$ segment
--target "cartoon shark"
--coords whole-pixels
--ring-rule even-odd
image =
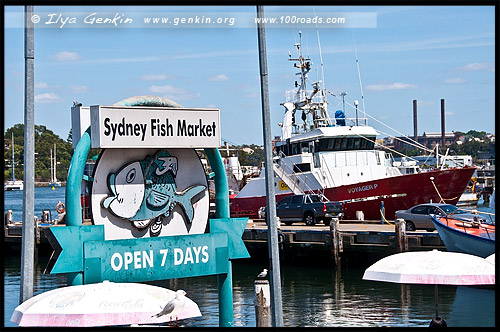
[[[112,195],[105,198],[101,203],[102,207],[108,209],[118,217],[130,220],[136,228],[141,229],[148,227],[154,221],[161,224],[159,220],[160,215],[169,216],[172,210],[177,204],[181,207],[188,222],[192,222],[194,215],[193,205],[191,199],[206,189],[206,185],[194,185],[178,193],[175,181],[178,169],[177,158],[170,155],[166,150],[161,150],[153,156],[147,156],[144,160],[127,163],[115,173],[109,173],[107,181],[108,187]],[[160,233],[155,231],[156,235]]]

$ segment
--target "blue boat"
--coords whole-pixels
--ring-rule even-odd
[[[467,253],[485,258],[495,252],[495,225],[471,221],[462,220],[458,218],[454,218],[431,215],[431,218],[438,232],[448,251]]]

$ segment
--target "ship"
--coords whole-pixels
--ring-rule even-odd
[[[301,49],[301,35],[296,45],[298,56],[293,59],[289,51],[289,59],[299,71],[300,82],[295,80],[295,89],[286,92],[283,122],[279,124],[281,128],[281,135],[274,143],[273,159],[274,181],[276,202],[289,195],[307,193],[323,194],[329,200],[343,202],[344,220],[366,219],[371,220],[394,220],[396,210],[404,210],[421,203],[434,202],[457,203],[476,168],[467,166],[403,174],[395,164],[391,153],[384,150],[376,144],[377,131],[373,127],[369,126],[365,112],[358,117],[358,102],[354,101],[357,116],[346,119],[345,110],[336,110],[334,117],[329,116],[327,94],[336,96],[322,87],[322,80],[308,84],[308,75],[312,64],[309,58],[303,57]],[[259,219],[259,212],[266,204],[265,171],[263,167],[258,178],[250,179],[237,195],[230,198],[230,210],[232,217],[243,216]],[[343,104],[346,93],[341,93]]]

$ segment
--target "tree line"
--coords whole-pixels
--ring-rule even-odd
[[[51,169],[51,163],[50,159],[51,149],[53,155],[54,144],[56,144],[57,161],[56,174],[57,179],[61,181],[65,181],[73,153],[71,137],[71,130],[66,140],[62,139],[52,131],[43,125],[35,125],[34,131],[35,151],[35,181],[40,182],[46,182],[50,181]],[[12,178],[11,168],[12,158],[12,133],[14,138],[14,177],[17,179],[23,179],[24,149],[24,124],[17,124],[12,127],[7,129],[4,134],[4,181]]]

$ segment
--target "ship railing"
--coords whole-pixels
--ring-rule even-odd
[[[364,117],[360,117],[356,118],[357,117],[335,118],[334,115],[331,119],[332,123],[336,124],[337,126],[340,125],[342,119],[345,123],[345,126],[367,126],[368,124],[368,118]]]
[[[327,121],[331,122],[331,126],[335,127],[336,126],[344,126],[348,127],[353,126],[367,126],[368,124],[367,118],[358,118],[357,122],[355,118],[344,118],[338,119],[334,117],[330,117],[330,119],[320,118],[316,119],[320,127],[326,127],[330,125],[326,125]],[[313,121],[307,121],[305,129],[303,124],[301,125],[295,124],[292,128],[292,134],[295,135],[305,133],[316,128],[311,122]],[[345,125],[342,124],[342,121],[344,121]],[[320,123],[324,123],[324,125],[320,125]]]
[[[323,155],[321,155],[322,164],[326,166],[326,172],[324,167],[321,167],[322,174],[325,180],[325,187],[327,186],[327,182],[328,182],[328,187],[333,187],[335,184],[333,180],[333,175],[332,174],[328,164],[325,159]],[[327,178],[329,180],[327,181],[326,180]]]
[[[306,174],[303,178],[291,167],[280,161],[279,159],[287,156],[280,150],[278,159],[279,163],[276,164],[276,168],[281,171],[279,175],[295,194],[305,194],[306,190],[308,192],[315,193],[323,195],[324,191],[324,188],[318,189],[313,189],[307,182],[308,178]],[[293,183],[292,187],[289,186],[287,182]]]
[[[488,238],[491,239],[490,230],[487,224],[484,224],[487,226],[485,226],[479,221],[471,220],[453,216],[452,218],[459,222],[455,222],[455,225],[459,227],[463,228],[464,232],[468,233],[467,229],[470,228],[479,228],[484,231],[485,231]],[[448,226],[450,227],[448,223],[448,216],[445,216],[447,225]]]
[[[273,164],[274,171],[279,178],[281,178],[294,194],[303,194],[304,192],[301,187],[300,188],[294,179],[298,177],[294,176],[293,168],[292,170],[288,169],[289,173],[287,173],[286,165],[280,161],[278,157],[278,162]],[[288,175],[292,173],[292,176]]]

